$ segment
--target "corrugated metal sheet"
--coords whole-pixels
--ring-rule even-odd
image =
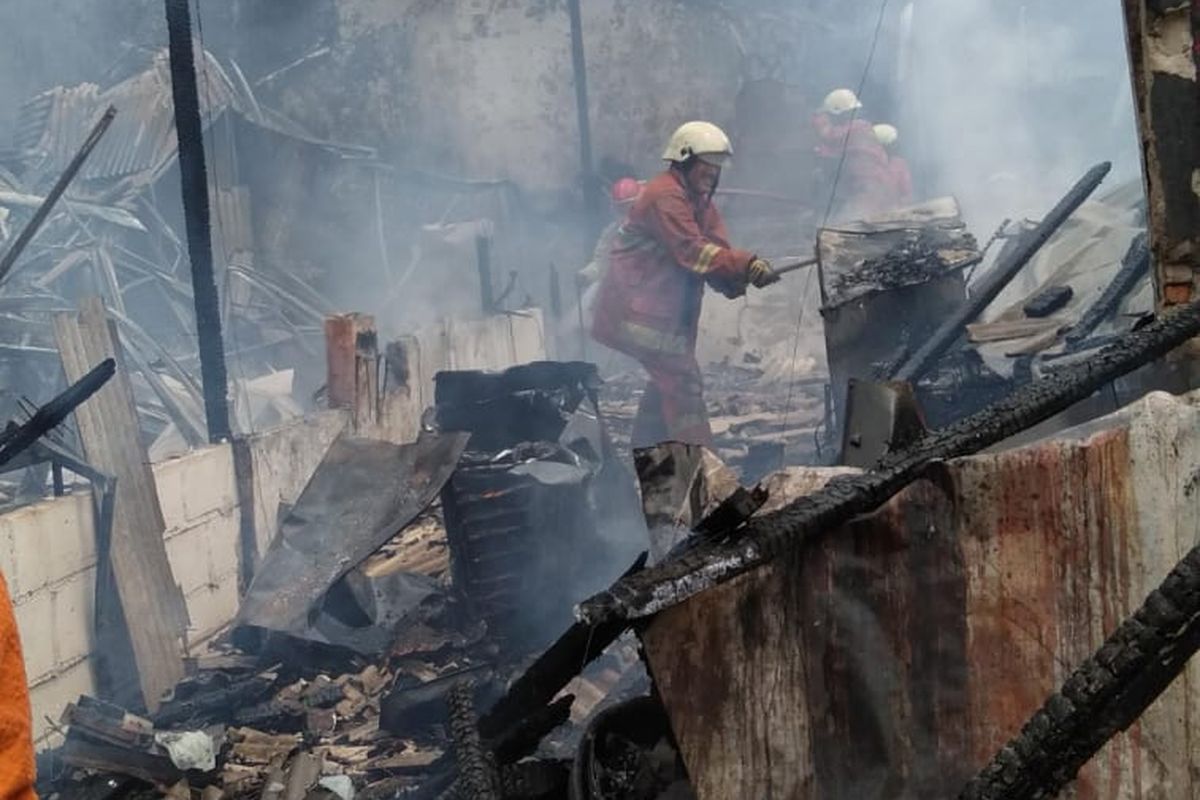
[[[43,168],[53,174],[59,173],[74,155],[84,137],[109,104],[116,106],[118,114],[110,129],[85,164],[80,176],[85,180],[110,179],[137,176],[152,180],[174,159],[177,147],[168,56],[165,50],[155,55],[150,68],[102,92],[93,84],[54,88],[35,97],[23,106],[17,125],[16,146],[26,157],[40,160]],[[202,119],[208,126],[230,107],[240,110],[244,104],[232,83],[213,56],[206,52],[198,64]]]
[[[1200,538],[1200,395],[1179,398],[1154,393],[1107,422],[1108,429],[952,462],[910,487],[881,510],[824,537],[822,541],[660,614],[645,636],[648,653],[700,800],[740,796],[789,798],[950,797],[974,773]],[[1131,799],[1200,796],[1200,750],[1192,740],[1200,715],[1200,665],[1194,664],[1136,724],[1118,736],[1082,771],[1074,797]],[[809,488],[834,474],[826,470],[800,470],[790,481]]]

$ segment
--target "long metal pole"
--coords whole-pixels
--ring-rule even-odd
[[[202,381],[209,441],[216,442],[229,439],[231,433],[228,404],[228,387],[218,294],[213,268],[208,187],[201,115],[194,60],[191,19],[188,0],[165,0],[169,43],[170,64],[183,202],[192,279]]]
[[[109,106],[31,219],[26,225],[0,261],[0,283],[4,280],[20,255],[36,235],[55,206],[111,124],[117,112],[115,107]]]
[[[585,227],[587,234],[584,241],[584,254],[590,255],[594,245],[594,241],[600,230],[600,206],[594,171],[588,96],[586,63],[583,37],[580,0],[567,0],[567,7],[570,19],[571,37],[571,47],[580,143],[581,176],[586,218]]]

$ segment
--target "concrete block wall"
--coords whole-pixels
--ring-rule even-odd
[[[40,747],[53,743],[54,730],[48,719],[56,722],[67,703],[97,691],[90,663],[96,565],[94,514],[90,492],[86,490],[0,514],[0,568],[8,583],[21,636],[32,700],[35,736]],[[240,504],[231,445],[206,447],[152,466],[165,524],[164,538],[174,577],[183,590],[190,619],[186,644],[192,649],[221,630],[235,616],[239,602]],[[433,375],[441,369],[498,369],[546,357],[541,313],[535,310],[471,322],[448,321],[410,337],[412,373],[388,408],[402,408],[401,424],[370,432],[401,442],[416,439],[421,411],[433,401]],[[349,413],[324,410],[249,437],[255,538],[259,556],[265,551],[275,533],[280,505],[294,503],[333,441],[349,425]]]

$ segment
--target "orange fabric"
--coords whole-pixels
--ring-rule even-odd
[[[632,439],[633,447],[645,447],[668,441],[708,446],[712,446],[712,433],[703,398],[702,375],[695,356],[644,358],[641,363],[650,378],[644,392],[635,418]]]
[[[0,800],[36,800],[37,796],[34,790],[35,771],[30,700],[19,635],[6,582],[0,573]]]
[[[842,162],[842,185],[838,190],[839,207],[838,217],[854,217],[869,216],[892,209],[896,204],[894,182],[887,153],[876,137],[871,123],[862,119],[842,121],[819,112],[813,119],[813,126],[818,138],[817,151],[818,155],[832,162]]]
[[[693,354],[705,283],[731,295],[745,288],[747,269],[754,256],[748,251],[731,248],[722,216],[708,198],[698,197],[689,189],[679,168],[671,168],[648,181],[621,227],[610,253],[609,268],[599,286],[592,331],[595,340],[633,357],[686,356]]]

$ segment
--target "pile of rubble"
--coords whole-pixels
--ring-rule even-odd
[[[277,798],[439,796],[481,764],[506,798],[562,796],[573,774],[587,774],[599,797],[656,797],[681,780],[682,766],[671,744],[661,706],[614,713],[648,692],[649,681],[634,640],[571,626],[571,604],[612,580],[605,564],[628,563],[647,541],[631,478],[615,458],[595,401],[594,366],[544,362],[493,374],[454,371],[437,376],[436,430],[407,445],[344,436],[335,441],[296,502],[280,519],[278,534],[260,562],[232,627],[189,665],[187,676],[150,711],[126,709],[85,696],[62,715],[63,746],[46,754],[40,772],[44,797]],[[645,720],[654,718],[659,734],[644,742]],[[631,507],[641,525],[631,528],[619,507]],[[563,627],[568,633],[545,649]]]

